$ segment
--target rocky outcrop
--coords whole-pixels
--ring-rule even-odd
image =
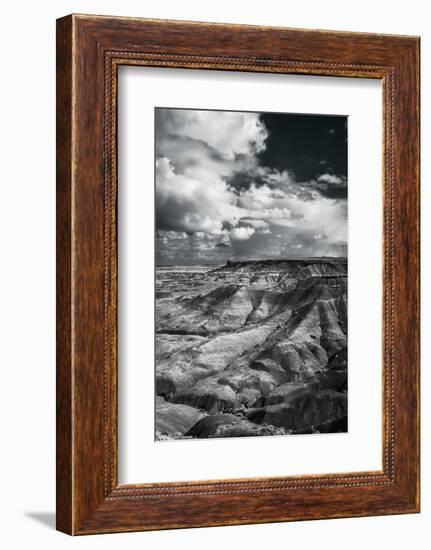
[[[262,435],[281,435],[291,433],[282,428],[268,425],[259,425],[249,421],[244,418],[230,414],[220,414],[206,417],[198,422],[186,433],[186,437],[199,438],[212,438],[235,437],[246,437]]]
[[[184,405],[173,404],[166,401],[161,396],[156,396],[156,439],[161,439],[164,437],[181,437],[193,426],[207,414],[194,408]]]
[[[254,423],[261,424],[267,424],[283,427],[295,433],[309,433],[327,431],[327,426],[336,421],[347,417],[347,393],[328,389],[316,392],[310,389],[309,391],[298,392],[295,396],[291,395],[285,396],[288,398],[277,404],[250,409],[247,414],[247,419]]]
[[[220,267],[215,271],[219,272],[250,273],[258,274],[263,272],[270,273],[274,273],[278,272],[286,276],[298,279],[307,278],[311,276],[347,276],[347,258],[335,258],[323,257],[321,258],[304,258],[292,259],[264,260],[228,262],[225,266]]]
[[[297,433],[309,431],[342,430],[347,412],[347,265],[346,259],[316,259],[249,262],[236,262],[208,271],[201,269],[191,273],[166,269],[157,272],[156,333],[156,393],[177,406],[187,406],[210,415],[201,421],[203,426],[212,425],[216,417],[231,415],[242,422],[240,430],[249,433],[251,427],[244,420],[261,429],[268,425]],[[199,437],[191,428],[187,431],[193,437]],[[239,421],[230,419],[236,426]]]

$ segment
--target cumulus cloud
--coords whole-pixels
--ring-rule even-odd
[[[316,180],[311,182],[315,190],[316,190],[323,196],[328,198],[337,199],[347,199],[347,180],[345,176],[340,176],[333,174],[325,173],[318,176]]]
[[[238,209],[235,205],[233,195],[227,189],[223,181],[216,175],[210,174],[204,179],[183,174],[177,174],[174,167],[168,158],[164,157],[156,160],[156,208],[157,226],[161,229],[183,231],[188,233],[201,231],[215,235],[221,234],[224,220],[235,222],[239,214]]]
[[[255,230],[253,227],[236,227],[231,230],[230,235],[231,239],[235,241],[236,240],[246,240],[248,239],[254,234]]]
[[[213,111],[170,109],[156,109],[156,131],[161,138],[172,135],[177,135],[205,143],[228,159],[232,159],[237,155],[250,155],[263,150],[267,136],[267,130],[261,121],[258,113],[250,113],[219,111]]]
[[[323,182],[333,184],[340,184],[342,183],[342,179],[338,176],[332,174],[324,173],[326,174],[321,174],[317,179],[318,182]]]
[[[309,181],[298,182],[288,170],[281,171],[260,164],[259,153],[265,149],[268,132],[258,113],[156,109],[156,201],[157,253],[159,262],[211,262],[228,260],[232,253],[238,258],[305,255],[339,255],[345,252],[347,207],[345,199],[347,195],[347,182],[346,177],[324,173]]]
[[[268,229],[268,224],[265,220],[259,219],[248,218],[244,217],[245,218],[241,218],[240,224],[246,226],[250,226],[257,230],[264,230]]]

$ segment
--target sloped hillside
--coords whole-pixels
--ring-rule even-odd
[[[222,437],[279,433],[298,433],[333,431],[346,431],[347,421],[347,260],[338,258],[314,258],[313,259],[243,262],[234,262],[209,270],[202,268],[160,268],[156,274],[156,393],[161,398],[156,401],[156,420],[163,436],[188,437]],[[193,426],[189,426],[193,409],[200,415]],[[177,405],[166,413],[168,403]],[[179,417],[188,414],[184,423]]]

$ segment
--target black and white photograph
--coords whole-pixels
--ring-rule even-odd
[[[161,107],[155,109],[155,437],[157,441],[204,438],[218,438],[347,432],[348,316],[347,312],[348,252],[348,117],[336,115],[184,109]]]

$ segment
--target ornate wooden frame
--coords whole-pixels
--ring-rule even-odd
[[[73,15],[57,20],[57,529],[70,534],[80,534],[251,523],[419,512],[419,38],[414,37],[123,18]],[[236,71],[307,74],[381,79],[383,83],[384,121],[384,155],[383,378],[383,471],[268,478],[132,485],[117,484],[117,359],[116,146],[116,111],[117,67],[124,64]]]

